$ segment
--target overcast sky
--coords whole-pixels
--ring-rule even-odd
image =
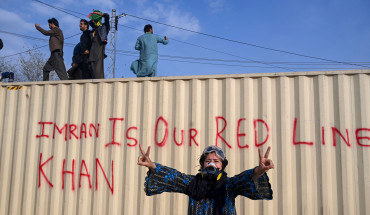
[[[78,26],[80,18],[84,18],[95,9],[111,14],[113,9],[117,9],[117,15],[124,13],[130,14],[119,19],[116,48],[116,78],[136,76],[130,71],[131,62],[139,57],[139,53],[134,48],[137,37],[143,34],[143,25],[152,24],[155,34],[169,37],[169,45],[159,44],[158,76],[206,75],[216,74],[265,73],[300,71],[321,71],[351,69],[370,69],[370,0],[281,0],[277,1],[267,0],[200,0],[196,1],[184,0],[98,0],[86,0],[42,1],[52,6],[47,6],[37,1],[23,0],[0,0],[0,27],[0,36],[4,43],[4,47],[0,52],[1,57],[23,52],[30,48],[48,45],[48,38],[35,29],[34,24],[39,23],[44,29],[48,29],[47,19],[54,17],[58,20],[65,37],[75,36],[65,40],[64,57],[66,68],[70,68],[73,46],[79,42],[80,31]],[[15,33],[47,40],[37,40],[13,35]],[[40,49],[48,58],[50,54],[47,46]],[[105,61],[106,71],[108,77],[108,57]],[[105,52],[109,56],[109,40]],[[16,59],[16,57],[8,57],[6,59]]]

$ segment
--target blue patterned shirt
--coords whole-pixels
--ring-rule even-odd
[[[253,169],[249,169],[233,177],[227,178],[226,187],[225,205],[223,209],[223,214],[232,215],[236,214],[235,205],[235,198],[239,195],[255,200],[262,199],[272,200],[273,196],[273,192],[266,173],[254,182],[253,179]],[[145,189],[146,195],[150,196],[162,193],[163,192],[176,192],[185,194],[188,186],[195,176],[184,174],[172,168],[161,165],[157,163],[155,171],[148,171],[145,181]],[[189,202],[188,215],[210,215],[214,214],[215,206],[215,200],[210,198],[206,198],[198,201],[189,196]]]

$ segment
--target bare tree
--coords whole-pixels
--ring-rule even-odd
[[[42,53],[39,49],[35,49],[37,50],[28,51],[25,53],[21,54],[19,58],[19,62],[17,66],[19,72],[20,78],[19,76],[19,81],[42,81],[43,79],[43,67],[45,64],[47,60],[44,53]],[[50,80],[56,80],[56,73],[51,71],[50,76]]]
[[[17,70],[15,65],[10,62],[5,60],[5,58],[0,58],[0,72],[11,72],[15,73]]]
[[[0,71],[5,72],[14,72],[15,76],[15,82],[22,82],[39,81],[43,81],[43,68],[48,58],[44,56],[46,55],[38,49],[34,49],[21,54],[16,57],[9,60],[5,58],[0,58]],[[56,72],[50,72],[50,80],[57,80]]]

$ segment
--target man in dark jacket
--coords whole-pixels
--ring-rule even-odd
[[[105,13],[96,10],[88,16],[91,19],[89,23],[92,28],[92,43],[90,51],[89,59],[89,63],[90,69],[92,73],[93,79],[104,79],[104,66],[105,50],[105,46],[107,43],[108,33],[110,29],[109,18],[109,14]],[[101,23],[102,17],[104,17],[104,24]]]
[[[52,18],[48,20],[50,30],[48,31],[41,28],[39,24],[35,24],[36,29],[46,36],[50,36],[49,43],[49,47],[51,54],[51,55],[46,64],[44,65],[43,70],[43,78],[44,82],[49,80],[49,75],[50,71],[55,70],[60,80],[67,80],[68,78],[64,64],[63,53],[64,38],[62,30],[59,28],[59,24],[57,20],[54,18]]]
[[[80,52],[79,63],[80,63],[79,67],[81,71],[82,77],[82,79],[92,79],[92,74],[89,68],[88,60],[92,43],[91,38],[91,32],[89,29],[89,25],[87,20],[83,19],[80,20],[80,24],[79,26],[81,31],[83,32],[80,38]]]
[[[72,66],[67,72],[69,75],[71,80],[82,79],[92,79],[92,75],[90,69],[89,70],[88,60],[91,47],[91,31],[87,30],[89,29],[89,25],[87,20],[81,18],[80,22],[79,27],[82,32],[82,34],[80,38],[80,42],[75,46],[73,53],[72,62]]]

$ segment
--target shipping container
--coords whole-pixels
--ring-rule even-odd
[[[166,193],[154,196],[145,196],[144,185],[147,169],[137,165],[140,144],[145,148],[152,146],[150,158],[154,161],[188,174],[196,174],[199,168],[198,161],[204,148],[209,145],[217,145],[225,150],[229,164],[226,170],[229,177],[258,165],[258,146],[265,150],[271,145],[270,157],[274,162],[276,168],[268,172],[274,195],[273,200],[252,200],[239,196],[236,202],[237,214],[279,214],[284,215],[307,214],[370,214],[370,70],[344,71],[192,76],[68,81],[35,82],[0,84],[0,214],[155,214],[159,215],[187,214],[188,197],[182,194]]]

